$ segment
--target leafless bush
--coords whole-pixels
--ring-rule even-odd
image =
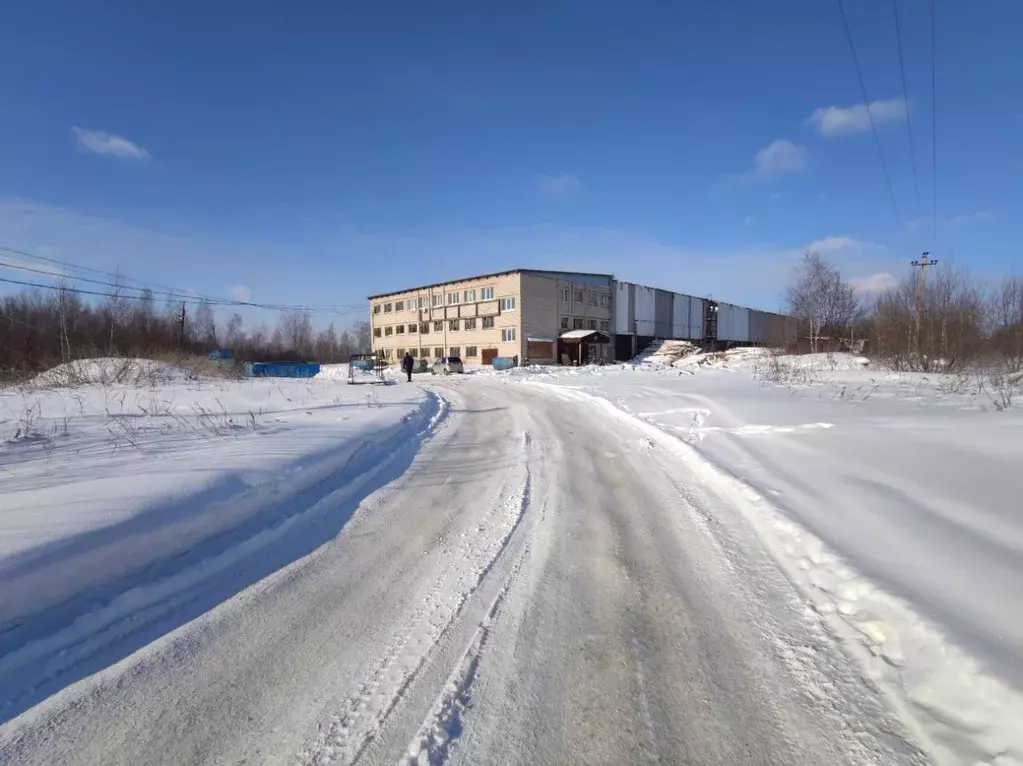
[[[1002,361],[1009,371],[1016,372],[1023,370],[1023,278],[1017,276],[1004,279],[994,290],[988,301],[988,316],[992,350]]]
[[[964,270],[943,268],[930,276],[922,292],[917,280],[911,276],[875,297],[871,326],[871,354],[884,365],[896,371],[954,372],[969,368],[984,352],[984,300],[981,292]]]
[[[786,356],[779,350],[764,356],[754,367],[754,378],[760,381],[777,385],[808,385],[814,381],[814,372],[804,365],[800,365],[793,359]]]

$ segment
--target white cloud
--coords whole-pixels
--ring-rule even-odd
[[[963,227],[978,223],[989,222],[995,220],[995,216],[993,212],[989,210],[983,210],[975,213],[959,215],[946,218],[939,217],[937,220],[938,225],[942,227]],[[906,228],[912,231],[931,228],[933,219],[930,217],[926,217],[907,221]]]
[[[777,139],[758,151],[754,158],[753,167],[741,173],[725,174],[712,186],[712,193],[724,193],[734,185],[747,186],[776,175],[803,172],[808,166],[808,152],[806,148],[787,139]]]
[[[246,302],[251,301],[251,292],[248,287],[240,285],[234,285],[229,287],[229,294],[236,300]]]
[[[535,183],[536,189],[540,195],[548,199],[557,200],[564,200],[576,194],[581,189],[581,183],[575,175],[569,174],[554,176],[541,174],[536,179]]]
[[[870,131],[870,119],[872,115],[875,126],[879,125],[904,122],[908,113],[908,105],[904,98],[894,98],[874,101],[867,104],[857,104],[847,107],[832,106],[815,109],[806,122],[813,125],[823,137],[834,137]]]
[[[79,149],[99,154],[119,157],[143,161],[150,159],[150,154],[144,149],[131,141],[120,136],[102,131],[87,130],[79,127],[72,127]]]
[[[892,274],[888,272],[878,272],[862,277],[853,278],[849,281],[858,292],[880,292],[895,286],[898,284],[898,279]]]
[[[754,166],[754,172],[759,176],[766,176],[781,173],[803,172],[806,168],[808,154],[806,148],[799,145],[787,139],[777,139],[759,151],[755,157]]]
[[[745,227],[751,226],[755,222],[755,218],[752,216],[746,216],[741,224]]]

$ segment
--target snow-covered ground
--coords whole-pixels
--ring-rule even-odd
[[[95,360],[70,371],[57,368],[20,387],[0,390],[0,720],[6,719],[77,676],[122,657],[152,637],[201,613],[207,607],[329,539],[307,539],[288,552],[279,545],[282,534],[312,503],[404,450],[409,453],[372,479],[372,488],[391,479],[415,452],[415,441],[440,411],[440,400],[414,387],[390,385],[348,386],[329,369],[323,380],[225,380],[194,377],[177,368],[144,360]]]
[[[1023,764],[1023,611],[1023,519],[1020,515],[1023,409],[989,407],[989,392],[943,377],[886,374],[849,355],[787,358],[759,348],[701,355],[676,346],[616,367],[534,368],[417,379],[349,387],[347,366],[328,367],[314,380],[214,380],[155,363],[96,362],[70,376],[59,370],[0,398],[0,763],[561,763],[583,762]]]
[[[996,409],[991,393],[958,376],[893,373],[871,369],[865,359],[839,353],[780,358],[768,350],[743,349],[723,354],[699,354],[663,362],[567,370],[531,368],[510,377],[528,384],[563,387],[577,395],[595,396],[677,438],[683,457],[678,470],[699,472],[709,482],[724,474],[745,494],[748,517],[791,578],[859,649],[872,674],[903,702],[940,757],[951,763],[1016,763],[1023,757],[1023,518],[1019,497],[1023,496],[1023,408]]]

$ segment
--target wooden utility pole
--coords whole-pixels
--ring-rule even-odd
[[[181,309],[181,312],[179,320],[179,348],[183,348],[184,344],[185,333],[186,311],[185,304],[183,301]]]
[[[929,252],[923,252],[920,260],[911,261],[911,264],[914,268],[919,267],[920,271],[920,276],[918,281],[917,298],[917,312],[916,323],[917,349],[919,354],[921,349],[921,338],[924,312],[925,307],[926,271],[929,266],[937,264],[938,260],[933,260],[929,259]]]

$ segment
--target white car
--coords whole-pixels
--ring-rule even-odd
[[[432,374],[450,374],[455,373],[460,374],[464,373],[464,367],[461,359],[457,357],[441,357],[434,362],[431,368]]]

